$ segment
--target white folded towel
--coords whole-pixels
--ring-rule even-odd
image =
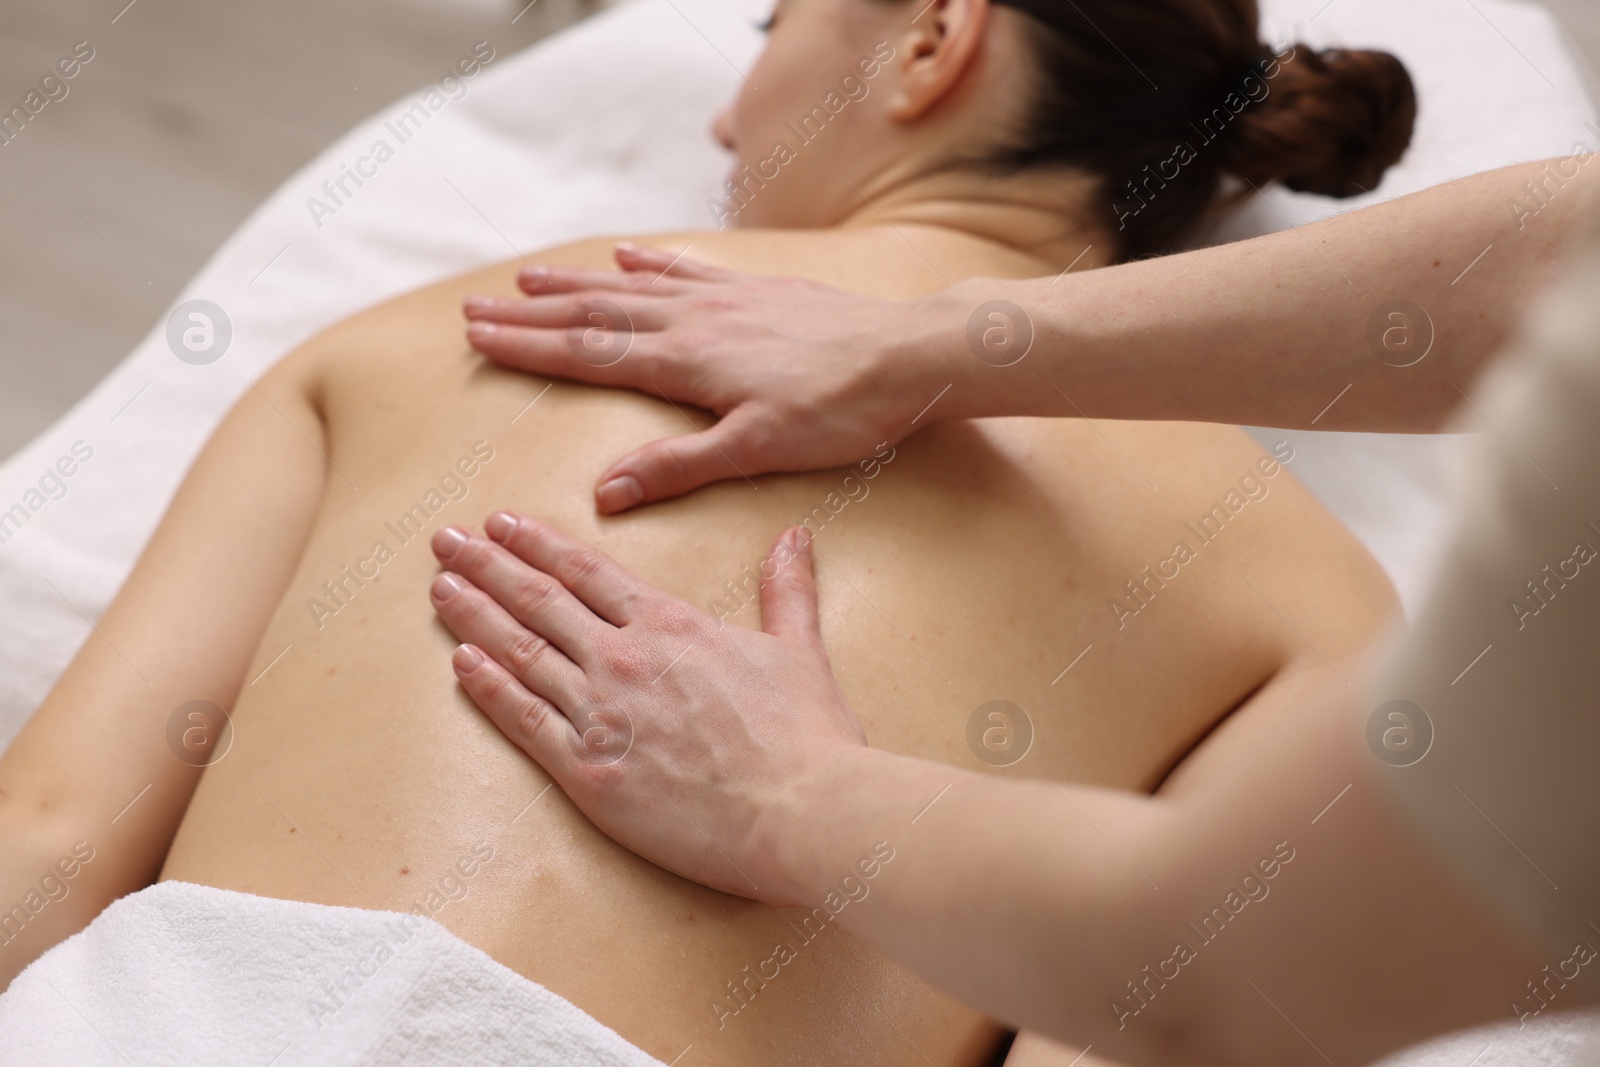
[[[163,882],[112,903],[90,926],[37,959],[0,998],[0,1065],[108,1065],[298,1067],[360,1064],[481,1065],[488,1067],[659,1067],[663,1065],[571,1003],[503,966],[432,920],[413,915],[277,900],[181,882]]]

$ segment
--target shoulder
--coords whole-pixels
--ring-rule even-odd
[[[1137,540],[1166,550],[1150,562],[1151,572],[1173,586],[1168,592],[1193,598],[1192,609],[1220,629],[1231,629],[1230,646],[1272,649],[1280,660],[1338,658],[1366,645],[1396,608],[1396,596],[1382,568],[1355,536],[1296,479],[1298,453],[1290,439],[1276,440],[1266,449],[1237,428],[1207,423],[1099,423],[1099,429],[1118,451],[1101,457],[1122,470],[1131,492],[1114,505],[1109,500],[1097,506],[1120,509]],[[1098,447],[1098,434],[1083,434],[1088,446]],[[1171,637],[1180,639],[1184,626],[1178,625]]]

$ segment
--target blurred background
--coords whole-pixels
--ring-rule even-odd
[[[26,128],[0,150],[0,459],[36,435],[89,389],[144,336],[215,249],[276,186],[357,121],[422,85],[439,80],[477,41],[487,40],[500,59],[601,8],[600,0],[212,0],[0,0],[0,114],[7,113],[81,40],[93,47],[93,57]]]
[[[0,456],[7,456],[51,423],[133,348],[220,243],[272,189],[350,126],[391,101],[439,77],[478,40],[489,41],[500,58],[595,12],[606,0],[254,0],[0,0],[0,113],[9,112],[77,42],[88,41],[94,57],[20,134],[0,147]],[[1600,1],[1547,0],[1593,68],[1600,66]],[[1463,18],[1476,18],[1472,0],[1461,0]]]

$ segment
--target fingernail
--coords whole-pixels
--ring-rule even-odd
[[[473,320],[468,322],[467,331],[469,336],[480,339],[490,337],[496,334],[498,329],[497,324],[478,320]]]
[[[502,510],[491,515],[485,520],[484,528],[487,535],[494,540],[502,543],[508,540],[517,527],[517,521],[516,517]]]
[[[468,295],[463,302],[464,309],[469,312],[486,310],[493,305],[493,300],[489,297],[477,295]]]
[[[433,597],[439,601],[447,601],[465,588],[465,584],[457,575],[446,573],[438,576],[433,582],[430,590]]]
[[[624,475],[611,479],[600,486],[597,492],[597,500],[602,512],[609,514],[624,510],[641,502],[644,497],[644,492],[639,482],[631,476]]]
[[[454,667],[461,673],[469,674],[475,671],[485,661],[481,652],[473,646],[464,644],[458,647],[452,658]]]
[[[619,251],[630,253],[640,253],[643,249],[639,246],[629,241],[618,241],[614,247]]]
[[[467,533],[458,527],[448,526],[442,528],[436,532],[432,539],[432,547],[437,557],[443,560],[447,560],[453,557],[469,542],[470,538]]]

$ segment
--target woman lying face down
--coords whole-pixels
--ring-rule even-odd
[[[503,263],[362,312],[290,354],[239,402],[200,457],[114,606],[0,764],[0,836],[9,858],[0,876],[0,981],[88,922],[110,901],[166,878],[277,898],[424,914],[667,1061],[692,1047],[690,1063],[986,1063],[1002,1031],[834,929],[827,903],[789,913],[699,888],[647,864],[602,837],[458,691],[428,591],[442,569],[478,574],[506,563],[497,545],[460,531],[500,508],[537,515],[730,625],[758,626],[761,566],[777,531],[795,522],[813,529],[828,655],[873,745],[996,773],[1153,789],[1221,719],[1247,702],[1274,702],[1306,672],[1359,647],[1393,604],[1377,564],[1294,482],[1288,446],[1269,457],[1230,427],[1012,419],[942,425],[854,459],[851,471],[730,481],[617,520],[599,517],[588,487],[612,456],[710,417],[642,395],[532,379],[493,366],[461,341],[464,296],[489,291],[472,345],[494,357],[555,337],[583,356],[585,330],[550,321],[538,270],[523,272],[524,300]],[[807,277],[877,296],[910,297],[969,276],[1032,277],[1158,251],[1181,241],[1236,177],[1340,193],[1371,183],[1403,147],[1413,105],[1402,70],[1387,57],[1262,46],[1252,3],[1178,2],[993,5],[980,0],[786,0],[775,13],[769,47],[716,130],[737,157],[720,229],[634,239],[737,269]],[[862,844],[863,867],[839,872],[847,907],[871,907],[872,879],[895,878],[894,856],[919,844],[911,811],[898,838]],[[40,872],[82,842],[94,850],[66,897],[36,911],[21,904]],[[230,747],[195,759],[189,715],[197,700],[230,711]],[[546,272],[610,265],[611,237],[536,253]],[[597,759],[618,759],[650,737],[594,708]],[[601,333],[607,357],[649,360],[648,338]],[[1237,510],[1226,502],[1246,477],[1271,489]],[[1149,570],[1184,543],[1190,552],[1174,578]],[[478,644],[508,630],[508,618],[484,611]],[[621,279],[616,302],[634,285],[674,285],[672,276]],[[539,670],[538,645],[516,649],[525,670]]]

